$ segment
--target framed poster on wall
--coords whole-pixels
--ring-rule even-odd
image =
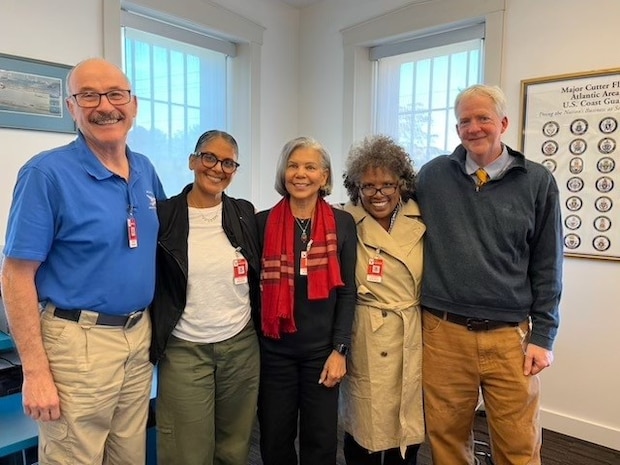
[[[616,260],[620,260],[620,170],[617,145],[620,141],[620,68],[523,80],[521,84],[521,149],[528,158],[540,162],[552,172],[558,183],[562,206],[564,246],[565,255]]]
[[[63,89],[65,79],[71,67],[66,65],[1,54],[0,55],[0,127],[33,130],[70,133],[76,132],[74,121],[65,106]]]

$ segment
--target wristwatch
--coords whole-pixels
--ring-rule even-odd
[[[334,345],[334,350],[343,355],[346,357],[348,355],[349,351],[349,346],[343,343],[338,344]]]

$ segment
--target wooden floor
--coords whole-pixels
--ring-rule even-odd
[[[543,431],[542,464],[547,465],[620,465],[620,452],[544,429]],[[475,439],[488,445],[488,438],[485,415],[480,415],[476,417],[475,430]],[[258,428],[255,428],[250,456],[249,465],[262,465],[259,452],[258,441],[259,436]],[[423,443],[418,456],[418,465],[432,465],[428,447]],[[480,465],[490,465],[492,462],[486,460],[490,448],[480,445],[476,449],[479,454]],[[341,443],[338,452],[337,465],[345,465]]]

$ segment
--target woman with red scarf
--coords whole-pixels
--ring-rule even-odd
[[[350,341],[355,298],[356,228],[350,213],[332,207],[322,198],[331,192],[332,182],[330,158],[326,150],[315,139],[300,137],[288,142],[283,148],[277,167],[275,188],[284,198],[271,209],[257,215],[262,244],[261,371],[258,411],[260,426],[261,455],[264,465],[336,465],[339,381],[346,375],[346,358]],[[299,461],[294,443],[299,431]]]

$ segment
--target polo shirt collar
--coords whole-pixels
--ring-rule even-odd
[[[75,142],[78,152],[81,164],[90,176],[98,180],[103,180],[114,176],[114,173],[104,166],[87,144],[84,135],[78,130],[78,137]],[[126,155],[129,161],[130,175],[130,179],[138,172],[135,168],[136,164],[134,155],[126,145]]]

